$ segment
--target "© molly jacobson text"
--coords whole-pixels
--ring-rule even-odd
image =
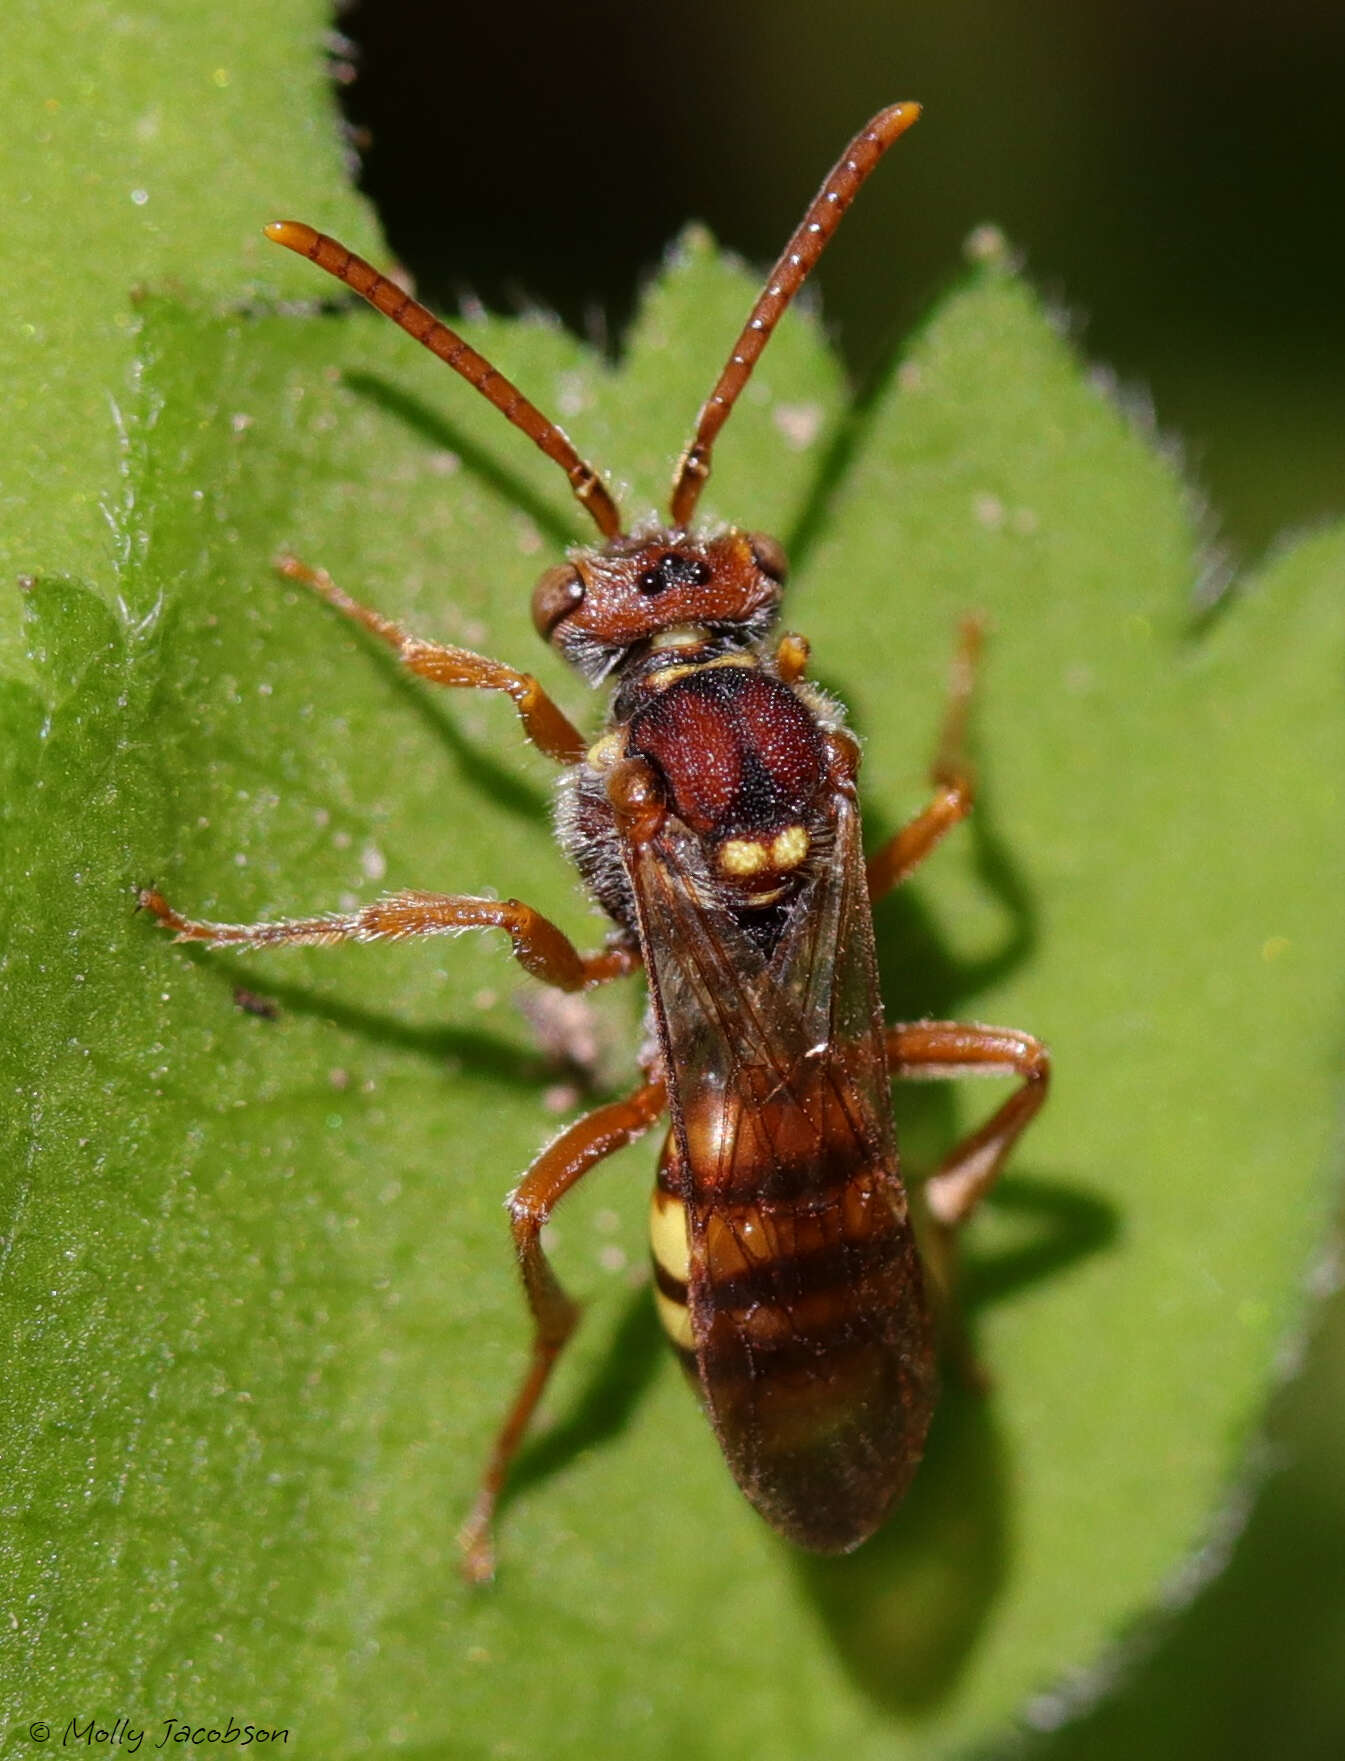
[[[152,1748],[160,1749],[171,1743],[196,1745],[215,1744],[245,1747],[255,1743],[289,1743],[289,1727],[267,1727],[248,1723],[240,1724],[230,1715],[225,1725],[196,1725],[171,1717],[162,1720],[161,1734],[150,1742]],[[152,1727],[136,1727],[127,1718],[119,1718],[109,1727],[91,1719],[84,1723],[72,1717],[61,1736],[61,1747],[70,1747],[76,1744],[118,1746],[135,1753]],[[35,1725],[30,1731],[35,1741],[45,1741],[47,1727]]]

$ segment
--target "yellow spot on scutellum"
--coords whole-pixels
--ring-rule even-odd
[[[651,1251],[655,1262],[671,1278],[681,1283],[689,1280],[690,1262],[689,1240],[684,1205],[675,1197],[656,1187],[652,1196],[649,1222]]]
[[[809,834],[803,826],[795,825],[777,834],[770,847],[774,866],[780,869],[788,869],[799,865],[807,856],[810,845]]]
[[[804,826],[794,825],[776,834],[769,842],[757,839],[728,839],[719,847],[718,862],[722,873],[738,878],[750,877],[769,870],[784,871],[798,866],[806,857],[810,848],[809,834]]]
[[[718,858],[720,868],[726,874],[737,877],[747,877],[761,872],[769,866],[771,859],[769,850],[762,841],[735,838],[726,840],[720,847]]]

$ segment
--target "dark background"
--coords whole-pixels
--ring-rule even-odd
[[[1345,185],[1339,108],[1345,88],[1345,8],[1335,0],[1094,0],[909,0],[848,0],[641,7],[610,0],[466,7],[449,0],[372,0],[345,13],[342,26],[361,48],[347,113],[369,135],[363,173],[392,245],[428,295],[450,304],[468,291],[505,310],[531,298],[600,340],[618,339],[640,281],[687,218],[704,219],[723,242],[757,264],[771,260],[842,145],[873,110],[897,98],[920,98],[927,112],[827,255],[824,307],[857,374],[869,372],[958,266],[960,242],[977,222],[995,220],[1023,250],[1037,285],[1081,320],[1086,350],[1151,391],[1162,425],[1179,433],[1239,552],[1254,555],[1284,527],[1340,510],[1345,472]]]
[[[1147,395],[1215,509],[1215,532],[1248,565],[1285,531],[1345,510],[1345,7],[1336,0],[1099,0],[787,1],[645,7],[607,3],[464,6],[449,0],[371,0],[344,13],[341,28],[358,45],[343,102],[363,147],[362,176],[394,250],[428,298],[451,307],[468,293],[504,310],[538,302],[613,349],[643,278],[682,223],[695,217],[751,262],[771,261],[844,142],[882,103],[917,97],[927,108],[830,250],[821,273],[825,313],[861,382],[959,269],[961,240],[983,220],[1003,226],[1047,298],[1070,313],[1084,350]],[[1345,1742],[1345,1308],[1334,1303],[1303,1378],[1280,1400],[1267,1459],[1272,1475],[1227,1572],[1171,1625],[1112,1702],[1038,1748],[1039,1760],[1216,1757],[1221,1761],[1341,1761]]]

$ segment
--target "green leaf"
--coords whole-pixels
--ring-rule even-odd
[[[137,289],[167,280],[233,303],[258,295],[312,298],[311,270],[259,236],[265,221],[298,212],[340,232],[356,249],[373,249],[376,235],[364,205],[344,183],[334,105],[320,50],[331,12],[324,0],[201,6],[198,0],[130,0],[110,11],[102,0],[17,1],[12,51],[0,73],[6,96],[5,226],[0,244],[10,320],[0,332],[0,373],[7,392],[7,419],[0,441],[5,517],[0,523],[0,578],[40,567],[97,577],[117,566],[104,509],[118,498],[119,434],[113,412],[131,393]],[[18,622],[13,605],[0,605],[0,658],[15,653]]]
[[[599,934],[544,826],[551,767],[527,752],[507,702],[423,692],[330,611],[273,576],[269,559],[291,547],[409,626],[533,667],[577,715],[595,715],[530,632],[530,583],[583,529],[561,474],[409,341],[365,312],[300,315],[254,298],[235,223],[242,208],[352,219],[330,138],[278,102],[319,82],[302,52],[317,16],[296,3],[228,14],[246,104],[220,133],[191,131],[191,8],[161,41],[162,172],[192,229],[162,233],[138,275],[173,282],[127,313],[125,268],[70,290],[65,335],[90,339],[81,391],[52,398],[33,512],[12,619],[23,640],[2,685],[5,1166],[4,1602],[16,1619],[0,1668],[15,1730],[37,1718],[242,1719],[284,1726],[312,1754],[938,1756],[990,1742],[1172,1590],[1232,1485],[1284,1341],[1302,1321],[1302,1278],[1330,1198],[1340,1019],[1345,530],[1286,550],[1221,618],[1196,631],[1188,607],[1202,560],[1179,475],[1090,382],[1025,287],[991,263],[943,303],[894,376],[853,420],[817,330],[789,320],[722,441],[706,512],[782,534],[798,566],[788,612],[866,737],[865,794],[874,837],[921,805],[958,618],[979,609],[991,620],[974,726],[984,788],[976,817],[878,917],[892,1014],[957,1014],[1031,1028],[1054,1047],[1057,1090],[968,1243],[967,1300],[991,1395],[949,1389],[912,1499],[881,1538],[847,1561],[806,1561],[773,1538],[741,1500],[657,1335],[641,1273],[650,1145],[615,1157],[558,1216],[555,1256],[589,1310],[503,1512],[499,1585],[474,1596],[457,1580],[454,1535],[527,1343],[500,1199],[556,1122],[543,1058],[515,1000],[530,989],[494,939],[232,959],[175,948],[131,907],[149,879],[192,913],[242,920],[331,906],[400,885],[521,894],[587,941]],[[474,323],[470,338],[620,478],[629,516],[661,502],[672,462],[754,288],[692,233],[649,295],[618,374],[548,324]],[[925,1168],[986,1105],[985,1091],[896,1095],[911,1164]],[[314,186],[244,198],[232,172],[251,137],[310,152]],[[613,1087],[632,1081],[638,999],[613,995],[599,1018]],[[148,90],[129,51],[104,92],[129,141]],[[42,38],[75,91],[94,46]],[[237,986],[275,1000],[275,1020],[237,1006]],[[105,539],[66,516],[106,501]]]

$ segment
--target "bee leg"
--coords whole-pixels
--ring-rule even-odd
[[[777,675],[785,684],[793,684],[804,676],[810,656],[810,645],[806,637],[794,632],[789,632],[781,636],[776,647],[774,658]]]
[[[506,1475],[560,1352],[578,1321],[579,1309],[561,1286],[540,1243],[541,1231],[558,1201],[596,1164],[643,1133],[658,1119],[666,1104],[664,1084],[653,1081],[623,1100],[598,1108],[573,1124],[535,1160],[508,1200],[514,1244],[534,1325],[531,1362],[492,1447],[475,1503],[459,1534],[464,1573],[470,1582],[482,1585],[494,1576],[493,1516]]]
[[[140,907],[149,910],[163,927],[173,931],[175,940],[201,942],[214,948],[331,945],[344,941],[402,940],[424,935],[459,933],[471,929],[500,928],[510,933],[515,958],[532,975],[565,991],[582,991],[637,970],[640,963],[639,949],[619,936],[601,950],[582,955],[556,926],[530,906],[513,899],[499,900],[411,891],[387,895],[356,912],[244,925],[187,919],[173,909],[156,889],[143,889],[138,896]]]
[[[975,791],[975,774],[965,751],[965,732],[983,629],[979,618],[967,617],[960,626],[959,645],[954,660],[942,734],[931,775],[936,792],[931,802],[872,856],[867,865],[870,902],[875,902],[903,881],[931,854],[947,833],[971,813]]]
[[[1011,1150],[1044,1103],[1049,1088],[1050,1058],[1046,1048],[1032,1036],[1015,1030],[946,1022],[923,1022],[890,1026],[887,1032],[888,1067],[893,1078],[931,1080],[976,1076],[1021,1076],[1022,1084],[984,1123],[955,1146],[924,1186],[922,1197],[930,1228],[923,1241],[943,1312],[949,1321],[952,1347],[968,1383],[985,1386],[986,1378],[975,1362],[955,1308],[955,1234],[996,1181]]]
[[[336,585],[328,573],[287,555],[278,558],[276,566],[287,578],[311,587],[321,598],[390,646],[407,670],[440,685],[502,691],[513,699],[528,738],[544,753],[562,763],[575,764],[584,756],[588,744],[533,676],[462,648],[417,638],[381,614],[356,602]]]
[[[936,1221],[949,1230],[962,1224],[997,1179],[1009,1152],[1044,1102],[1049,1087],[1050,1061],[1046,1047],[1024,1032],[978,1025],[930,1021],[890,1026],[886,1037],[890,1072],[895,1078],[935,1080],[974,1076],[1020,1075],[1022,1084],[985,1123],[954,1147],[925,1187],[930,1212]]]

